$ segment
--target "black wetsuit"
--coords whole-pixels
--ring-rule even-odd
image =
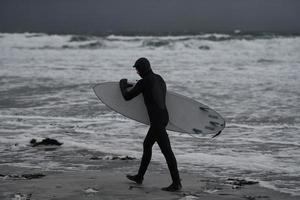
[[[150,128],[144,141],[143,146],[143,154],[141,163],[138,174],[139,177],[143,178],[151,159],[152,153],[152,147],[156,141],[157,142],[167,162],[171,175],[172,179],[174,183],[180,183],[179,173],[177,167],[177,162],[171,147],[168,135],[165,127],[167,126],[169,119],[168,113],[165,102],[166,94],[166,86],[165,82],[161,76],[152,72],[152,70],[148,70],[145,72],[140,74],[142,77],[142,79],[138,81],[134,87],[127,92],[127,79],[121,79],[120,84],[121,91],[125,100],[129,100],[135,97],[141,93],[143,94],[144,100],[148,113],[150,121]]]

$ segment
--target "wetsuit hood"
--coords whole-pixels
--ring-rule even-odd
[[[141,57],[143,58],[139,58],[135,63],[133,67],[136,68],[139,73],[139,75],[143,78],[150,73],[153,73],[151,67],[150,63],[147,58]]]

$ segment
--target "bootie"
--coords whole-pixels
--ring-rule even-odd
[[[142,184],[143,180],[143,178],[142,178],[137,175],[126,175],[127,178],[132,181],[136,182],[138,184]]]
[[[180,182],[179,183],[175,183],[173,182],[170,186],[162,188],[163,191],[167,191],[171,192],[180,191],[182,188],[182,186]]]

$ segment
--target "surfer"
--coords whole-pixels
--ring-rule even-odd
[[[133,88],[128,91],[127,89],[130,85],[127,83],[127,79],[120,79],[120,88],[123,96],[126,101],[130,100],[135,97],[141,93],[143,94],[144,100],[146,106],[150,121],[150,127],[146,136],[143,143],[143,154],[141,162],[139,169],[138,174],[134,175],[127,175],[128,179],[137,183],[138,184],[142,184],[144,176],[151,159],[152,153],[152,148],[155,142],[157,142],[165,158],[173,181],[171,185],[167,187],[162,188],[162,190],[169,191],[179,191],[182,187],[181,182],[177,166],[177,162],[173,152],[171,146],[168,135],[166,131],[166,127],[169,121],[169,117],[165,102],[166,94],[166,86],[165,82],[161,76],[157,74],[153,73],[151,68],[150,63],[147,58],[139,58],[133,66],[142,79],[139,80]]]

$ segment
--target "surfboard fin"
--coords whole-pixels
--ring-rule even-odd
[[[210,109],[208,107],[204,107],[200,106],[199,109],[203,111],[208,111]]]
[[[217,126],[221,126],[220,123],[212,121],[208,122],[212,125],[216,127]]]
[[[221,134],[222,131],[220,131],[211,138],[214,138]]]

